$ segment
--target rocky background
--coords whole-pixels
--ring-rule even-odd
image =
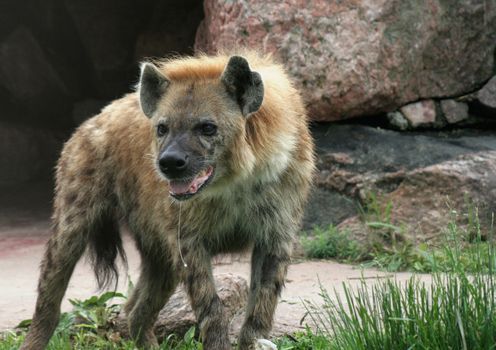
[[[304,224],[305,229],[332,223],[363,233],[360,216],[371,193],[386,203],[393,202],[392,221],[407,225],[417,238],[427,240],[438,232],[454,209],[464,212],[477,206],[482,220],[489,223],[496,201],[496,64],[496,2],[492,0],[347,0],[343,1],[303,0],[204,0],[25,0],[0,1],[0,185],[12,187],[51,178],[54,163],[62,144],[77,126],[111,100],[131,90],[138,77],[138,62],[146,58],[247,46],[270,52],[283,63],[303,93],[312,118],[318,153],[318,169],[315,189]]]

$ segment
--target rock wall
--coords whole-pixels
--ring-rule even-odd
[[[254,0],[205,0],[205,18],[198,30],[195,47],[199,50],[211,52],[223,47],[249,46],[273,53],[280,58],[303,92],[314,120],[329,121],[393,111],[405,104],[423,99],[459,96],[476,90],[495,73],[494,57],[496,42],[496,2],[488,0],[380,0],[360,1],[292,0],[276,1]]]
[[[338,225],[343,229],[350,229],[357,238],[367,238],[366,216],[378,210],[384,216],[386,205],[391,205],[388,221],[393,225],[402,226],[410,239],[420,241],[429,241],[435,238],[441,238],[450,220],[454,220],[453,210],[459,225],[467,225],[477,209],[484,235],[491,230],[492,215],[496,210],[496,137],[494,131],[459,130],[439,132],[408,133],[356,125],[339,125],[315,126],[314,132],[318,154],[317,171],[313,196],[308,206],[303,228],[310,230],[314,225],[326,228],[329,224]],[[367,218],[371,221],[383,220],[376,218]],[[377,207],[370,211],[371,206]]]
[[[98,107],[130,90],[137,78],[139,61],[146,57],[160,57],[174,53],[192,53],[194,49],[212,52],[221,47],[246,46],[259,48],[279,56],[305,95],[313,119],[329,121],[393,111],[408,103],[424,100],[456,97],[477,90],[496,73],[494,58],[496,42],[496,2],[487,0],[343,1],[338,2],[289,0],[280,1],[242,0],[238,1],[218,0],[143,0],[27,0],[22,2],[6,1],[0,2],[0,101],[2,108],[2,120],[27,123],[51,128],[70,129],[83,119],[77,106],[90,101],[96,108],[88,110],[88,115],[99,111]],[[463,110],[460,114],[448,119],[449,123],[465,119]],[[400,115],[396,115],[395,121],[406,126]],[[447,124],[426,122],[427,126]],[[416,127],[414,120],[407,128]],[[488,100],[487,93],[481,99]]]

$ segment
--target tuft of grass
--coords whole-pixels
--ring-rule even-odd
[[[343,284],[342,295],[336,291],[332,295],[321,286],[321,294],[323,305],[305,302],[309,315],[317,328],[317,332],[307,332],[305,338],[320,339],[328,339],[327,350],[366,350],[427,349],[433,350],[456,349],[496,349],[496,250],[491,238],[488,242],[483,242],[480,237],[480,231],[476,232],[478,240],[468,248],[459,240],[461,228],[453,221],[448,228],[448,242],[443,248],[433,253],[426,253],[425,259],[434,271],[430,280],[423,281],[415,274],[408,281],[401,283],[393,279],[379,280],[374,283],[363,280],[358,288],[353,288],[348,284]],[[299,349],[300,339],[291,339],[295,349]]]
[[[363,205],[359,207],[359,215],[367,230],[367,241],[363,249],[369,253],[370,261],[368,265],[378,267],[390,271],[398,271],[411,269],[415,266],[419,267],[418,260],[419,256],[414,243],[407,238],[405,225],[393,223],[392,217],[393,203],[390,201],[385,201],[372,191],[367,194]]]
[[[317,333],[311,330],[311,328],[307,326],[306,330],[303,332],[299,332],[293,335],[288,335],[280,338],[275,342],[279,350],[306,350],[310,349],[315,350],[326,350],[330,349],[331,343],[331,338],[320,332]]]
[[[392,215],[393,203],[390,201],[386,201],[379,195],[373,192],[368,192],[365,197],[363,204],[358,204],[358,212],[360,217],[363,222],[376,222],[390,224],[392,223]]]
[[[495,297],[496,281],[493,274],[484,274],[468,275],[462,272],[445,274],[435,274],[431,283],[422,282],[415,276],[403,284],[393,280],[381,281],[372,286],[363,283],[356,291],[344,284],[344,299],[337,294],[332,299],[326,290],[322,289],[321,295],[324,301],[324,306],[307,305],[313,320],[318,327],[317,334],[331,340],[328,349],[373,350],[420,349],[440,350],[449,349],[494,349],[496,342],[496,301]]]
[[[311,236],[304,236],[301,241],[307,257],[317,259],[324,259],[333,258],[341,261],[350,262],[361,261],[363,253],[358,242],[349,238],[348,232],[340,232],[335,226],[331,225],[326,229],[315,228]]]
[[[372,259],[365,265],[377,267],[390,271],[408,270],[418,272],[451,272],[455,271],[476,272],[487,272],[495,269],[495,262],[492,258],[492,253],[494,246],[492,230],[486,236],[482,234],[476,209],[467,215],[470,219],[466,226],[458,226],[459,213],[451,209],[451,219],[443,233],[444,239],[441,246],[429,246],[425,244],[415,245],[405,240],[398,244],[394,244],[389,247],[385,245],[371,250]]]
[[[327,230],[317,229],[309,236],[302,237],[302,244],[307,257],[313,259],[334,259],[341,262],[352,263],[359,263],[366,267],[374,267],[391,272],[404,271],[409,271],[426,273],[439,272],[447,272],[459,269],[463,269],[468,272],[481,271],[487,271],[495,268],[494,261],[489,259],[489,252],[493,243],[489,240],[485,241],[480,237],[469,242],[463,239],[464,234],[456,224],[451,223],[442,245],[437,247],[428,245],[424,243],[416,245],[406,241],[390,246],[377,243],[373,245],[369,243],[364,244],[350,238],[346,231],[341,232],[331,225]]]

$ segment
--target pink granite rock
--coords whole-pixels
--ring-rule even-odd
[[[408,121],[411,127],[415,128],[420,126],[424,126],[435,123],[436,118],[436,108],[434,100],[425,100],[403,106],[400,110],[401,112]]]
[[[205,0],[205,19],[198,29],[195,49],[210,52],[223,48],[240,46],[257,47],[266,52],[271,52],[280,58],[303,92],[314,120],[336,120],[391,111],[410,102],[433,97],[456,96],[472,91],[491,76],[494,62],[494,51],[496,44],[496,6],[494,2],[470,0],[460,2],[455,0],[415,2],[399,0],[334,1],[318,0],[269,0]]]
[[[371,186],[367,191],[375,186],[371,183],[389,182],[399,184],[393,191],[382,194],[381,203],[394,203],[390,213],[393,225],[403,225],[402,228],[410,240],[418,242],[435,241],[441,241],[446,238],[442,236],[451,222],[455,222],[464,229],[473,224],[468,217],[475,214],[472,210],[477,210],[481,233],[485,235],[492,230],[491,220],[495,195],[496,151],[485,151],[461,156],[452,160],[407,172],[401,172],[383,177],[379,176],[364,187]],[[371,231],[359,216],[355,216],[344,221],[338,226],[342,229],[348,229],[360,239],[364,239]]]

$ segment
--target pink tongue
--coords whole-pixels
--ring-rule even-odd
[[[179,195],[188,193],[192,194],[196,193],[201,186],[206,182],[211,174],[212,174],[213,168],[209,167],[206,172],[203,176],[198,176],[190,182],[169,182],[170,188],[170,192],[173,194]]]
[[[194,181],[194,180],[188,183],[175,182],[171,182],[169,183],[170,187],[170,191],[174,193],[175,194],[182,194],[187,193],[189,189],[192,185]]]

